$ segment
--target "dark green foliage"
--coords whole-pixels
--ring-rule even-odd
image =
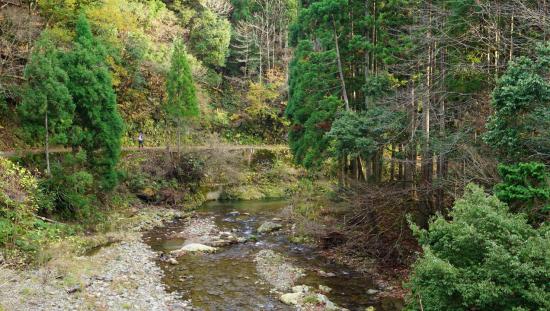
[[[199,116],[198,100],[197,102],[196,92],[190,68],[183,43],[177,42],[174,46],[170,70],[168,73],[166,85],[167,98],[166,111],[169,118],[172,122],[179,124],[183,118],[189,118]]]
[[[289,143],[297,162],[303,164],[307,167],[318,165],[324,160],[330,141],[324,135],[329,131],[337,110],[343,105],[342,101],[337,97],[339,93],[339,83],[335,75],[334,55],[333,51],[321,52],[315,52],[310,41],[301,41],[296,50],[294,58],[290,65],[290,78],[289,85],[290,99],[286,111],[288,117],[292,123],[289,135]]]
[[[66,219],[73,219],[85,222],[92,223],[95,218],[99,215],[95,206],[97,202],[94,189],[94,178],[92,174],[86,170],[87,159],[85,151],[82,151],[74,155],[72,154],[66,155],[64,161],[55,163],[52,167],[52,177],[41,181],[40,186],[54,204],[55,208],[52,212]]]
[[[386,103],[378,104],[391,94],[401,82],[398,77],[389,73],[388,68],[404,58],[403,54],[411,46],[409,37],[394,35],[411,21],[408,9],[414,3],[407,1],[350,2],[339,0],[319,0],[303,3],[297,20],[291,27],[291,41],[296,47],[294,58],[290,65],[290,98],[286,113],[292,124],[289,139],[291,147],[298,163],[310,167],[318,165],[330,158],[344,159],[351,156],[372,156],[383,149],[387,143],[393,143],[404,137],[389,137],[403,127],[398,124],[405,122],[398,110]],[[349,100],[349,111],[344,113],[344,88]],[[343,83],[337,63],[338,57],[342,64]],[[335,152],[327,152],[331,144]],[[339,53],[335,50],[338,41]]]
[[[497,197],[502,201],[508,203],[512,207],[528,214],[535,220],[544,220],[544,215],[548,216],[550,209],[550,173],[544,164],[536,162],[528,162],[511,165],[499,164],[498,169],[499,173],[503,181],[495,186],[494,190]]]
[[[94,172],[99,176],[100,188],[107,190],[113,189],[116,185],[118,177],[115,168],[120,156],[120,141],[123,129],[123,122],[117,111],[116,104],[116,98],[107,64],[105,51],[102,44],[95,39],[91,33],[90,26],[85,16],[81,15],[78,20],[76,28],[76,35],[73,50],[67,55],[65,63],[69,79],[69,89],[76,106],[74,121],[70,142],[73,147],[82,147],[86,152]]]
[[[8,110],[8,106],[5,97],[3,96],[5,95],[0,92],[0,116],[5,114]]]
[[[249,0],[231,0],[231,3],[233,7],[233,10],[231,16],[233,21],[239,21],[248,19],[250,17],[251,5],[251,1]]]
[[[352,157],[360,156],[366,158],[372,156],[385,145],[391,143],[393,139],[396,139],[402,127],[403,122],[405,115],[401,113],[392,112],[380,107],[374,107],[366,112],[343,112],[334,122],[330,131],[327,135],[333,142],[333,148],[335,157],[339,158],[348,155]]]
[[[487,122],[487,132],[484,137],[485,141],[499,152],[503,159],[507,161],[516,162],[520,157],[539,160],[546,162],[550,161],[550,84],[547,77],[550,72],[550,44],[537,46],[537,59],[521,57],[510,63],[507,71],[499,80],[492,96],[492,102],[495,112]]]
[[[333,140],[335,157],[340,157],[349,155],[353,157],[362,156],[369,156],[378,150],[379,146],[375,140],[369,134],[370,129],[369,118],[363,113],[349,112],[345,112],[336,119],[332,125],[331,131],[328,133],[329,137]]]
[[[23,91],[22,101],[18,108],[18,112],[22,122],[22,126],[31,141],[44,143],[46,133],[45,120],[47,115],[49,140],[53,144],[65,144],[68,140],[68,131],[72,124],[75,107],[67,87],[68,77],[62,66],[60,59],[60,52],[56,49],[45,32],[35,46],[25,69],[26,84]]]
[[[455,203],[448,220],[439,215],[431,222],[428,231],[412,226],[424,250],[422,257],[414,264],[412,274],[407,286],[412,290],[409,300],[408,310],[465,310],[548,310],[550,306],[550,227],[546,226],[536,229],[527,223],[525,215],[510,213],[506,205],[493,196],[488,196],[477,186],[470,184],[462,198]]]

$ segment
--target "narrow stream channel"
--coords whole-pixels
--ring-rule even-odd
[[[261,249],[271,249],[280,253],[289,258],[294,265],[304,269],[307,274],[296,283],[317,287],[321,284],[333,289],[327,296],[330,300],[343,307],[353,310],[362,310],[373,305],[377,311],[393,311],[402,309],[401,301],[389,299],[378,302],[372,301],[366,291],[375,287],[368,279],[344,267],[328,262],[313,249],[302,245],[291,243],[283,231],[259,236],[255,230],[265,221],[278,217],[282,209],[288,204],[284,201],[248,201],[246,202],[209,202],[196,212],[200,217],[213,219],[221,231],[234,231],[245,237],[258,237],[254,242],[241,243],[223,247],[217,253],[197,255],[190,254],[180,257],[176,265],[159,262],[165,273],[164,281],[170,291],[176,291],[192,301],[194,307],[204,310],[294,310],[278,301],[278,295],[270,293],[271,286],[261,281],[256,272],[254,257]],[[162,228],[158,228],[146,234],[145,239],[154,250],[168,253],[182,247],[184,240],[170,237],[174,232],[182,231],[186,223],[175,221]],[[329,273],[334,273],[334,277],[324,277],[319,274],[319,270]]]

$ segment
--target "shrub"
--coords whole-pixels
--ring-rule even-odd
[[[97,202],[94,190],[94,180],[93,175],[86,170],[87,157],[85,152],[82,151],[76,154],[68,154],[62,163],[55,163],[52,167],[51,178],[42,181],[40,185],[43,190],[50,198],[54,203],[55,212],[66,219],[72,219],[80,221],[84,223],[92,223],[100,216],[97,209],[94,208]]]
[[[543,163],[535,162],[528,162],[511,165],[500,164],[498,168],[499,173],[503,181],[495,186],[494,190],[496,195],[500,200],[509,204],[513,209],[522,211],[528,214],[531,220],[538,221],[543,220],[546,215],[550,212],[550,173]]]
[[[57,239],[68,232],[69,227],[59,224],[53,224],[45,222],[36,217],[37,212],[50,204],[39,187],[37,179],[32,176],[29,171],[4,158],[0,158],[0,247],[11,261],[23,262],[33,258],[43,244],[48,240]]]
[[[525,215],[510,213],[506,205],[495,196],[487,196],[480,187],[469,184],[463,197],[456,202],[450,214],[450,221],[439,215],[431,222],[427,231],[413,225],[413,229],[423,247],[424,253],[414,265],[412,275],[407,285],[411,290],[408,306],[410,310],[550,310],[550,226],[544,225],[537,229],[529,225]]]
[[[188,186],[191,192],[195,192],[198,188],[201,181],[204,177],[204,169],[205,163],[201,159],[188,155],[182,155],[175,158],[173,162],[171,162],[167,168],[164,180],[165,179],[173,179],[180,183]]]

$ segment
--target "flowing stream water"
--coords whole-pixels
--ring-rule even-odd
[[[283,230],[272,234],[258,235],[256,229],[264,222],[278,216],[287,203],[283,201],[215,202],[206,203],[198,212],[198,216],[213,219],[221,231],[233,231],[248,238],[253,237],[252,241],[221,247],[217,253],[196,255],[190,254],[178,258],[178,265],[159,262],[165,273],[164,281],[170,291],[177,291],[184,297],[191,300],[194,307],[203,310],[294,310],[278,301],[278,295],[270,292],[271,288],[269,284],[262,282],[257,272],[254,257],[261,249],[271,249],[288,257],[292,264],[305,270],[306,275],[295,284],[304,284],[316,288],[320,285],[328,286],[333,289],[327,295],[330,300],[343,307],[353,310],[362,310],[373,305],[377,311],[393,311],[402,309],[402,302],[394,299],[385,299],[375,302],[366,292],[375,287],[368,278],[345,267],[329,262],[317,253],[315,249],[303,245],[291,243]],[[176,220],[145,235],[145,240],[155,250],[167,253],[180,248],[184,243],[183,239],[173,238],[173,233],[181,231],[186,226],[184,222]],[[334,273],[333,277],[320,276],[319,270],[329,273]]]

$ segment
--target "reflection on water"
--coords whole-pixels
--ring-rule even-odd
[[[296,283],[309,285],[316,288],[321,284],[333,288],[332,292],[327,295],[332,301],[351,310],[362,310],[373,305],[377,310],[388,311],[401,310],[401,301],[389,299],[381,302],[372,302],[366,292],[373,286],[370,280],[341,266],[326,261],[311,248],[289,242],[284,232],[265,235],[257,235],[256,228],[263,222],[278,216],[287,203],[283,201],[247,201],[245,202],[211,202],[204,205],[197,213],[202,217],[212,217],[222,232],[234,230],[241,236],[257,236],[257,241],[224,246],[215,254],[188,255],[178,258],[178,265],[161,264],[165,274],[164,281],[170,290],[181,292],[186,299],[191,299],[194,306],[206,310],[293,310],[288,306],[280,303],[276,294],[270,293],[270,285],[261,282],[253,260],[257,252],[262,249],[272,249],[283,254],[290,259],[295,266],[303,268],[307,274]],[[184,224],[176,221],[163,228],[155,229],[146,235],[146,240],[154,250],[167,252],[181,248],[185,240],[169,238],[171,233],[182,231]],[[319,275],[318,270],[336,274],[334,277],[323,277]]]

